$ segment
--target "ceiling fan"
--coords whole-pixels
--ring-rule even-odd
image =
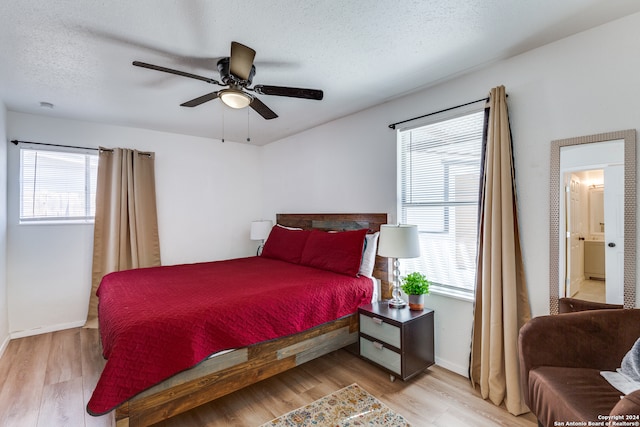
[[[234,41],[231,44],[231,56],[220,59],[216,64],[220,75],[221,82],[214,79],[197,75],[190,73],[138,61],[134,61],[132,65],[195,79],[220,86],[227,86],[227,88],[212,92],[180,104],[186,107],[194,107],[215,99],[219,98],[228,106],[234,108],[244,108],[249,106],[265,119],[270,120],[279,116],[254,95],[246,91],[250,91],[259,94],[319,100],[323,98],[323,90],[264,85],[257,85],[250,87],[256,70],[253,62],[256,52],[252,49]]]

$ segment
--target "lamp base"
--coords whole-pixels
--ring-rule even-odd
[[[394,298],[390,300],[389,299],[388,304],[389,308],[398,308],[398,309],[406,307],[407,304],[403,299],[399,298]]]

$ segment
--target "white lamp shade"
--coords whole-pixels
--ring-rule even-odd
[[[418,229],[416,225],[398,224],[399,225],[385,224],[380,226],[380,233],[378,245],[378,255],[383,257],[396,258],[415,258],[420,256],[420,249],[418,233]]]
[[[251,223],[250,238],[252,240],[266,240],[272,228],[272,220],[260,220],[258,221],[254,221]]]

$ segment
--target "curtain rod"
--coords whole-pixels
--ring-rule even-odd
[[[103,148],[82,147],[76,146],[65,145],[48,143],[35,142],[18,140],[10,140],[15,145],[19,145],[17,144],[21,143],[50,146],[57,147],[65,148],[82,149],[90,150],[99,151],[113,152],[113,149]],[[138,153],[141,155],[151,156],[153,154],[149,152],[143,152],[139,151]]]
[[[431,116],[437,114],[445,112],[483,101],[486,101],[490,98],[487,97],[480,99],[462,104],[444,109],[434,112],[419,116],[408,119],[387,125],[391,129],[395,129],[397,125],[401,124],[415,120]]]
[[[68,148],[82,149],[98,151],[101,149],[96,148],[86,147],[82,147],[65,145],[48,143],[35,142],[18,140],[11,140],[11,141],[14,145],[18,145],[19,143],[23,143],[39,145],[51,146],[55,147]],[[105,151],[112,151],[114,150],[108,149],[102,149]]]

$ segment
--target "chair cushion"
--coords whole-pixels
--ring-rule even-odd
[[[530,408],[543,426],[553,426],[555,421],[602,421],[601,416],[606,416],[621,399],[621,393],[613,387],[600,375],[600,371],[596,369],[556,367],[543,366],[536,368],[529,373],[529,391],[531,404]]]

